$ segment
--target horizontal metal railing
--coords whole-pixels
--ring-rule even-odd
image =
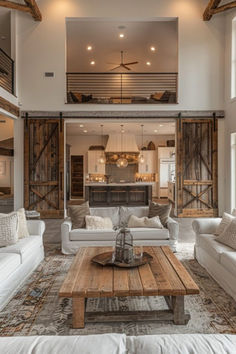
[[[12,94],[14,94],[14,62],[8,54],[6,53],[0,48],[0,86]]]
[[[67,73],[67,94],[75,93],[87,96],[92,95],[93,99],[124,99],[130,98],[138,100],[150,100],[151,96],[157,92],[164,91],[162,92],[168,91],[172,96],[174,103],[177,101],[177,95],[178,73],[110,73]]]

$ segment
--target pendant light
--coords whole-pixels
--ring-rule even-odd
[[[142,137],[141,152],[139,156],[139,163],[142,164],[145,162],[144,156],[142,151],[143,147],[143,129],[144,125],[143,124],[141,125]]]
[[[106,162],[106,160],[103,152],[101,152],[101,154],[98,160],[98,163],[101,164],[105,164]],[[103,146],[103,125],[101,125],[101,146]]]
[[[116,163],[116,164],[118,168],[126,168],[128,165],[128,160],[124,157],[122,153],[123,153],[123,134],[124,130],[123,129],[123,125],[121,125],[121,153],[119,158]]]

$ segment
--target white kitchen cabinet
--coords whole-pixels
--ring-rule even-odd
[[[167,158],[173,158],[172,155],[175,151],[175,147],[158,147],[158,159]]]
[[[144,158],[144,163],[139,163],[138,166],[138,173],[143,174],[152,174],[157,172],[157,161],[156,156],[157,152],[154,150],[152,151],[140,151],[140,154],[142,154]]]
[[[104,151],[98,150],[90,150],[92,151],[88,151],[88,173],[91,174],[105,174],[105,166],[107,165],[99,163],[99,161],[98,161],[101,156],[104,156],[105,159],[105,155]]]

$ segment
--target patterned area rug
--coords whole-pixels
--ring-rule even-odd
[[[72,314],[71,299],[58,297],[58,292],[72,261],[73,256],[65,256],[60,253],[59,247],[46,245],[46,259],[23,285],[6,307],[0,314],[0,336],[47,335],[57,335],[94,334],[115,332],[130,335],[185,333],[236,333],[236,304],[231,297],[226,294],[208,274],[193,258],[193,249],[191,244],[182,244],[177,254],[200,288],[200,295],[186,296],[186,309],[191,313],[191,319],[187,325],[176,326],[171,322],[156,322],[104,323],[86,324],[85,329],[72,329]],[[112,311],[117,310],[124,311],[137,309],[142,310],[160,309],[167,308],[162,297],[131,297],[127,298],[88,299],[87,311]]]

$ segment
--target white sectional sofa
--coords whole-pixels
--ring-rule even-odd
[[[164,335],[157,335],[135,336],[129,337],[124,334],[103,334],[101,335],[73,336],[60,336],[4,337],[0,338],[0,353],[3,354],[73,354],[134,354],[235,354],[236,342],[236,336],[224,334],[186,334]]]
[[[219,284],[224,290],[236,300],[236,251],[233,249],[215,240],[218,238],[214,234],[217,228],[221,221],[221,218],[205,218],[203,219],[197,219],[193,221],[192,225],[194,231],[196,235],[195,250],[195,257],[197,260],[208,272]]]
[[[30,236],[19,240],[16,244],[9,246],[0,248],[0,309],[1,311],[4,307],[14,295],[20,285],[35,269],[44,258],[43,235],[45,228],[44,222],[39,220],[27,221],[28,229]]]
[[[135,215],[138,217],[148,216],[149,208],[148,206],[138,207],[128,207],[123,206],[119,207],[90,208],[90,214],[92,215],[111,218],[114,228],[113,230],[89,230],[84,228],[80,229],[72,229],[72,224],[69,218],[62,223],[61,230],[62,252],[65,254],[74,254],[78,251],[79,247],[96,246],[112,246],[120,227],[128,224],[128,220],[131,215]],[[130,230],[133,236],[136,245],[156,246],[163,245],[169,245],[173,251],[176,251],[178,237],[179,227],[178,223],[171,218],[168,218],[167,228],[162,229],[150,228],[131,228]]]

